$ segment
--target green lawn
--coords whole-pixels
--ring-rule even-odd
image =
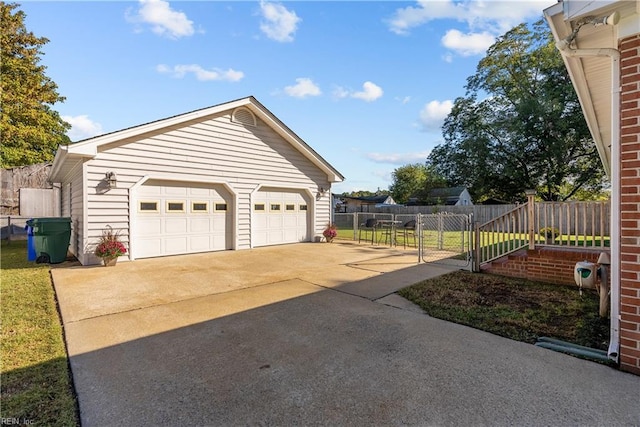
[[[2,380],[1,385],[2,404],[0,410],[2,419],[18,420],[22,424],[69,426],[79,426],[78,413],[63,336],[48,265],[36,264],[26,260],[26,241],[2,242],[0,258],[2,278],[0,288],[2,300],[1,320],[2,324],[0,350],[2,357],[0,364]]]

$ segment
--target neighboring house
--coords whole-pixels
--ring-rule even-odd
[[[61,184],[61,215],[72,217],[72,235],[70,249],[83,265],[100,263],[93,253],[98,238],[106,227],[111,227],[120,233],[129,250],[126,258],[131,259],[232,249],[241,249],[314,240],[331,219],[331,184],[343,180],[343,176],[252,96],[141,125],[60,147],[53,163],[50,180]]]
[[[346,206],[342,200],[340,195],[336,194],[332,194],[332,201],[333,211],[336,212],[341,212],[345,211],[346,207]]]
[[[394,199],[389,195],[373,195],[375,196],[352,197],[343,197],[343,206],[347,207],[343,209],[347,212],[369,212],[371,208],[396,205]]]
[[[451,187],[447,188],[435,188],[429,191],[425,199],[421,200],[417,198],[411,198],[407,204],[408,206],[417,205],[436,205],[459,206],[469,206],[473,205],[471,197],[466,187]]]
[[[611,180],[611,318],[611,339],[609,351],[610,356],[619,358],[621,369],[640,374],[640,142],[640,2],[607,0],[595,1],[565,0],[547,8],[544,12],[567,68],[604,167]]]

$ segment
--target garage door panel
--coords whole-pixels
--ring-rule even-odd
[[[282,217],[281,214],[270,214],[268,217],[268,224],[269,228],[282,228],[283,226],[283,222],[284,222]]]
[[[167,186],[165,189],[164,193],[167,195],[172,196],[186,196],[188,193],[188,189],[184,187]]]
[[[140,257],[144,257],[153,256],[161,249],[162,241],[159,237],[157,238],[136,238],[135,243],[136,250]]]
[[[232,197],[223,187],[209,184],[170,182],[166,181],[148,181],[137,190],[137,200],[157,203],[158,211],[144,211],[139,208],[137,210],[135,233],[135,256],[140,258],[230,249],[233,240],[227,234],[233,231],[232,214]],[[168,202],[183,205],[184,211],[180,210],[168,211]],[[228,206],[226,211],[215,211],[216,204]]]
[[[207,235],[202,235],[198,236],[193,236],[189,239],[190,251],[196,251],[194,252],[204,251],[208,251],[211,246],[211,242],[212,238]]]
[[[289,215],[285,215],[283,218],[283,226],[286,227],[297,227],[298,225],[298,218],[294,216]]]
[[[140,222],[139,229],[139,233],[145,235],[157,235],[161,233],[162,229],[162,222],[160,218],[152,218],[154,219],[149,219],[143,222]]]
[[[183,234],[187,232],[187,225],[188,221],[187,218],[169,218],[164,221],[165,226],[163,231],[168,234]]]
[[[310,211],[300,211],[300,205],[307,206],[309,202],[306,198],[303,191],[278,189],[274,188],[266,188],[255,193],[252,204],[264,204],[266,208],[264,211],[253,211],[252,220],[252,246],[260,246],[309,241],[309,234],[308,230],[310,222]],[[279,206],[280,210],[272,209],[273,205]]]
[[[224,233],[227,228],[227,222],[228,222],[224,216],[220,216],[222,217],[214,217],[214,219],[212,227],[212,231],[219,235],[224,235]]]
[[[202,217],[204,218],[191,218],[189,222],[189,232],[194,233],[210,233],[212,230],[211,223],[211,219]]]
[[[194,196],[202,196],[207,197],[211,196],[215,194],[215,190],[206,188],[189,188],[188,191],[189,195]]]
[[[187,247],[188,249],[187,243],[188,241],[186,236],[182,236],[178,237],[167,237],[163,238],[164,253],[169,254],[182,254],[187,253]]]

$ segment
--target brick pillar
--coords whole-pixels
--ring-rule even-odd
[[[620,211],[621,225],[620,246],[620,357],[621,369],[640,375],[640,33],[620,41],[619,48],[621,55],[621,108],[620,139],[621,143],[620,196]]]

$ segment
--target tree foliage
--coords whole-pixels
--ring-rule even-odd
[[[600,191],[604,184],[604,176],[595,145],[592,140],[576,95],[560,55],[555,48],[552,35],[540,20],[531,27],[521,24],[500,37],[478,64],[476,74],[467,79],[465,96],[457,99],[443,126],[444,143],[436,147],[429,156],[427,163],[452,184],[466,186],[477,198],[494,198],[511,201],[522,200],[526,189],[536,189],[542,200],[566,200],[581,190]]]
[[[435,169],[424,164],[417,163],[402,166],[394,170],[392,174],[393,181],[389,188],[393,198],[398,203],[406,203],[410,198],[425,199],[430,189],[446,186],[446,181],[436,173]]]
[[[11,167],[51,161],[59,144],[69,142],[66,132],[70,127],[52,107],[55,103],[65,101],[57,92],[57,86],[45,73],[46,67],[39,64],[42,46],[49,40],[37,37],[24,26],[25,13],[16,9],[19,5],[0,2],[0,29],[1,95],[0,126],[2,167]]]

